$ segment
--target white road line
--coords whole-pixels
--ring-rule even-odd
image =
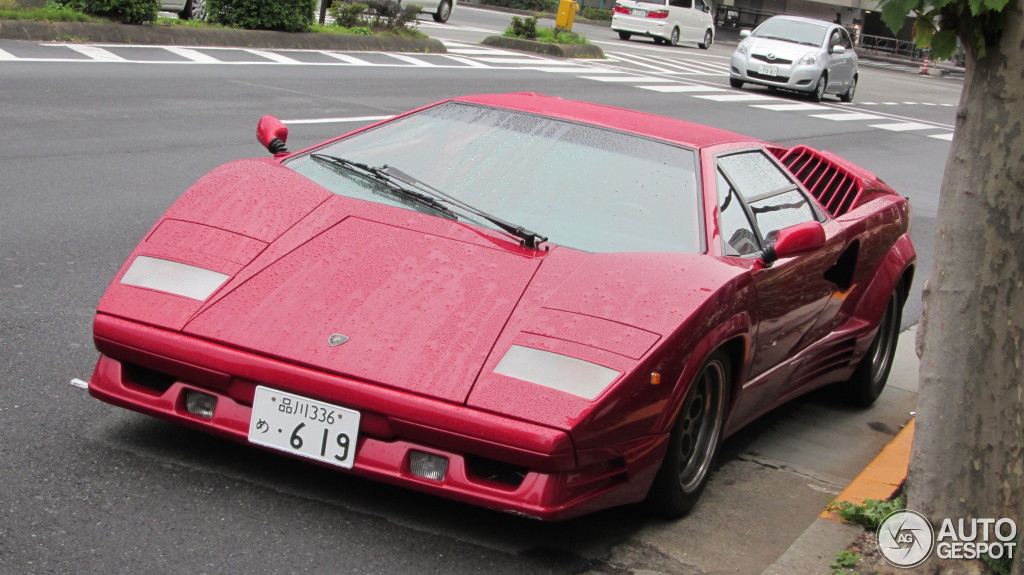
[[[721,102],[739,102],[762,101],[778,101],[777,97],[753,94],[716,94],[714,95],[700,95],[694,96],[697,98]]]
[[[725,89],[706,86],[690,85],[657,85],[653,86],[637,86],[640,88],[665,93],[682,93],[705,92],[725,92]]]
[[[466,65],[471,67],[478,68],[492,68],[488,65],[469,58],[464,58],[456,56],[449,54],[444,54],[440,56],[442,56],[452,60]]]
[[[345,54],[334,52],[323,52],[323,54],[349,64],[360,66],[373,66],[377,65],[364,60]]]
[[[0,60],[5,61],[12,61],[17,60],[17,58],[11,54],[1,49],[0,50]]]
[[[649,83],[672,82],[672,80],[668,79],[639,76],[580,76],[581,79],[594,80],[604,82],[616,82],[621,83],[636,82]]]
[[[549,67],[544,67],[534,66],[523,68],[539,71],[554,73],[559,73],[572,74],[576,73],[599,74],[609,74],[620,73],[620,71],[595,69],[582,66],[565,66],[559,67],[555,66]]]
[[[952,141],[953,139],[953,132],[946,134],[933,135],[929,136],[931,138],[948,141]]]
[[[242,49],[246,52],[273,62],[284,64],[301,64],[299,61],[277,53],[254,49]]]
[[[870,127],[898,132],[929,129],[934,129],[936,126],[915,122],[901,122],[903,123],[885,124],[879,124],[871,125]]]
[[[390,53],[389,54],[391,57],[414,65],[418,67],[436,67],[436,65],[432,63],[413,57],[400,54]]]
[[[849,121],[872,120],[877,120],[884,119],[883,117],[875,115],[862,113],[836,113],[834,114],[812,114],[811,117],[835,121]]]
[[[332,123],[357,122],[375,122],[389,119],[395,116],[365,116],[363,117],[333,118],[305,119],[283,120],[283,123],[287,125],[296,124],[309,124]]]
[[[824,110],[831,109],[827,107],[815,104],[776,104],[772,105],[754,105],[751,107],[773,111],[803,111]]]
[[[485,62],[495,64],[518,64],[541,65],[548,61],[540,58],[490,57],[478,57],[475,59]],[[562,62],[554,61],[550,61],[552,65],[560,65]]]
[[[105,49],[90,45],[67,45],[67,47],[86,56],[95,61],[110,62],[125,62],[125,59],[112,53]]]
[[[172,53],[197,63],[222,63],[221,61],[208,55],[193,49],[169,46],[163,48],[164,50]]]
[[[633,55],[619,53],[613,53],[619,61],[628,63],[643,67],[658,72],[671,74],[678,72],[661,66],[654,65],[644,62],[636,60],[638,59],[627,57]]]

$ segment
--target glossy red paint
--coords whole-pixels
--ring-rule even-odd
[[[703,361],[717,350],[725,350],[733,366],[726,434],[796,395],[848,377],[869,346],[889,295],[900,282],[908,289],[915,256],[908,234],[908,203],[868,172],[827,155],[864,188],[847,212],[824,222],[780,230],[775,247],[781,257],[771,268],[758,268],[753,258],[725,257],[717,217],[716,158],[725,152],[763,148],[782,158],[784,148],[682,121],[532,94],[459,97],[464,102],[563,118],[677,143],[700,151],[705,251],[700,254],[648,253],[591,254],[548,243],[539,250],[523,248],[502,232],[404,209],[335,195],[274,159],[235,161],[209,172],[172,205],[135,249],[100,301],[94,325],[94,340],[101,356],[90,382],[90,394],[105,401],[245,443],[256,385],[266,385],[361,411],[362,419],[353,473],[499,510],[555,520],[644,499],[664,456],[668,435],[681,402]],[[618,378],[593,401],[493,372],[513,344],[565,355],[618,371]],[[228,275],[229,279],[204,301],[119,283],[137,256],[167,259]],[[411,448],[448,457],[450,474],[441,483],[411,474],[407,461]],[[192,388],[218,397],[215,417],[206,420],[186,412],[182,393]],[[257,133],[261,143],[288,137],[272,119],[263,118]],[[326,344],[334,332],[351,338],[337,347]],[[662,384],[651,385],[652,372],[661,374]],[[500,479],[482,470],[501,469]]]

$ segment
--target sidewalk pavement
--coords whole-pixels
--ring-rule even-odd
[[[823,510],[819,516],[762,575],[824,575],[831,572],[830,565],[835,559],[837,553],[846,549],[864,532],[863,527],[842,521],[836,513]],[[865,499],[887,500],[896,494],[906,479],[916,419],[911,419],[903,429],[861,473],[835,498],[835,502],[862,503]],[[901,333],[888,385],[916,394],[918,389],[918,360],[915,349],[916,326]]]

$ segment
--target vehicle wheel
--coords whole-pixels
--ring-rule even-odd
[[[618,31],[618,35],[620,39],[626,41],[630,40],[632,34],[628,32],[622,31]]]
[[[823,74],[819,79],[816,85],[814,90],[810,94],[810,100],[816,103],[821,102],[825,95],[826,91],[827,84],[827,80],[826,75]]]
[[[698,44],[699,48],[705,50],[709,49],[712,44],[713,40],[713,35],[711,30],[707,30],[704,36],[703,42]]]
[[[875,337],[867,353],[844,386],[847,398],[851,403],[865,407],[871,405],[881,394],[886,384],[892,365],[898,339],[903,301],[901,284],[897,284],[887,303]]]
[[[206,0],[189,0],[186,4],[184,8],[179,14],[179,18],[183,20],[192,20],[205,21],[207,16],[206,11]]]
[[[678,27],[674,27],[668,40],[668,44],[672,46],[677,46],[679,41],[680,36],[680,32]]]
[[[722,433],[725,418],[730,371],[728,359],[724,352],[718,351],[705,362],[687,393],[671,432],[667,452],[645,502],[651,512],[664,517],[675,518],[685,515],[695,506],[706,484]]]
[[[730,77],[730,86],[737,89],[741,89],[744,84],[744,82],[738,78],[734,78]]]
[[[451,15],[452,7],[450,0],[444,0],[439,5],[436,13],[432,15],[435,22],[442,23],[446,23]]]
[[[848,90],[844,94],[840,95],[840,100],[843,102],[852,102],[855,92],[858,80],[857,76],[854,76],[851,84]]]

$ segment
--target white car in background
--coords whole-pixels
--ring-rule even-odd
[[[681,42],[693,42],[703,49],[709,48],[713,41],[715,32],[709,5],[703,0],[618,0],[613,7],[612,30],[617,31],[621,40],[628,40],[634,35],[652,37],[655,43],[675,45]]]
[[[826,93],[835,94],[844,102],[852,102],[858,79],[858,59],[848,32],[841,25],[814,19],[790,16],[774,16],[764,22],[751,32],[744,30],[740,32],[742,39],[731,57],[730,83],[733,88],[741,88],[745,82],[806,93],[815,102],[821,101]]]

